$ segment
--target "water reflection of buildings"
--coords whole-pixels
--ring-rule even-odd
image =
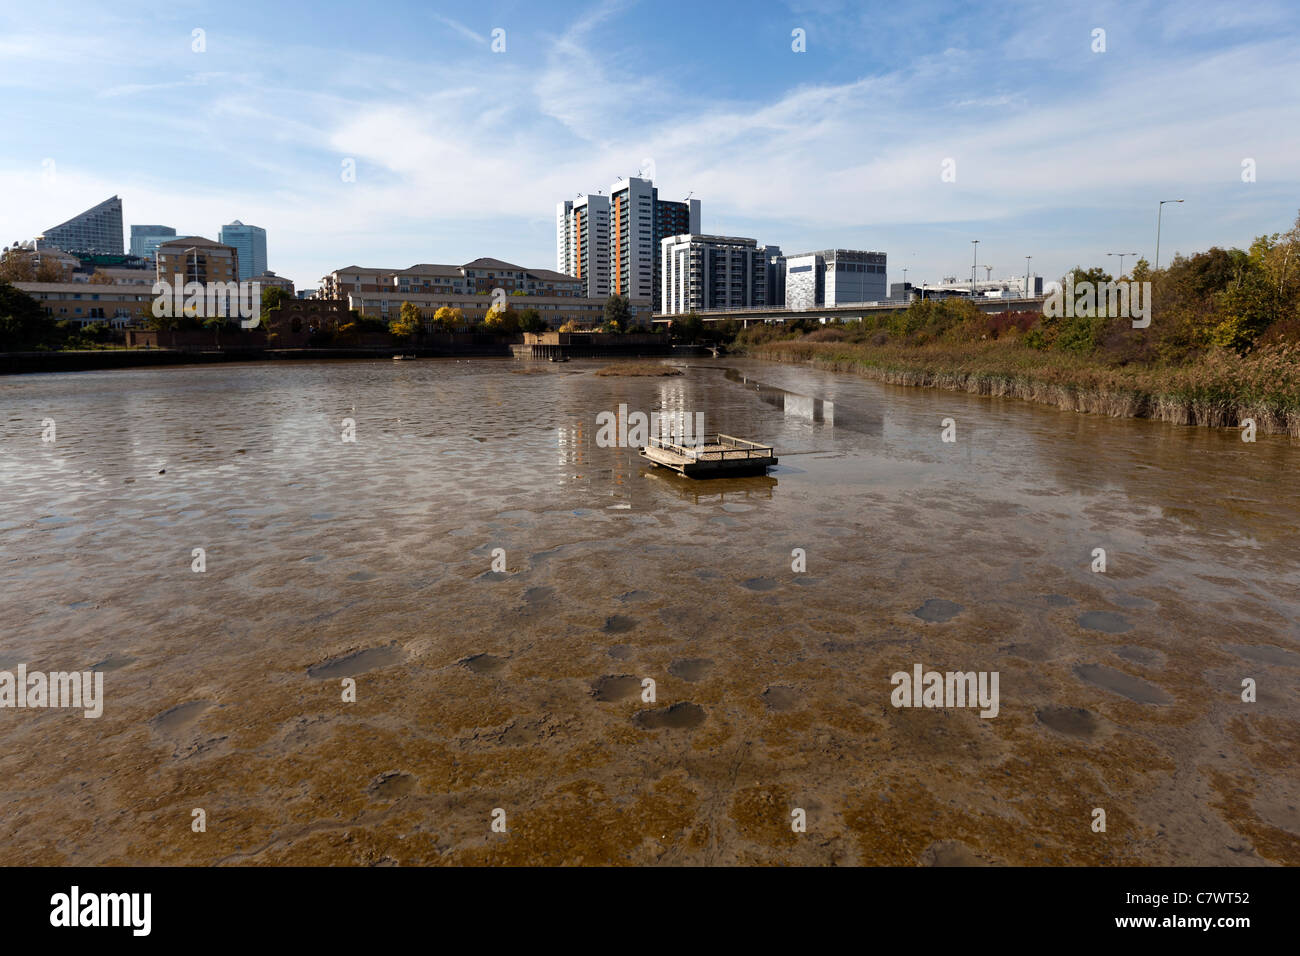
[[[609,479],[614,485],[626,485],[629,479],[640,471],[641,460],[631,442],[625,447],[602,448],[594,445],[600,428],[595,419],[590,420],[574,418],[569,422],[556,428],[557,464],[568,473],[568,480],[588,480],[596,476]],[[672,427],[679,436],[683,425],[693,433],[698,422],[697,413],[701,411],[698,400],[692,401],[684,382],[676,379],[659,383],[656,401],[643,408],[621,402],[609,410],[615,417],[617,435],[636,434],[629,419],[635,412],[643,415],[648,423],[651,414],[656,414],[661,430],[667,431]]]
[[[761,401],[782,411],[786,416],[832,427],[838,427],[869,435],[878,436],[883,434],[884,421],[883,414],[864,412],[844,404],[800,394],[752,380],[734,369],[726,369],[725,378],[757,393]]]
[[[596,479],[618,486],[625,486],[631,478],[640,459],[635,457],[636,451],[618,447],[592,449],[598,429],[594,422],[575,419],[556,428],[557,463],[563,475],[561,483],[593,485]]]

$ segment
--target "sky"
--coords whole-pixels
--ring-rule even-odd
[[[305,288],[345,265],[403,268],[421,262],[463,263],[483,255],[554,270],[556,203],[648,170],[666,199],[700,198],[704,233],[751,237],[791,253],[829,247],[887,252],[890,282],[970,278],[973,240],[978,240],[979,278],[1023,275],[1026,267],[1053,279],[1075,265],[1115,268],[1119,251],[1154,258],[1158,200],[1185,199],[1164,209],[1161,259],[1218,245],[1246,247],[1256,235],[1288,230],[1300,209],[1300,5],[1292,2],[1208,3],[853,3],[825,0],[383,3],[177,1],[164,4],[44,3],[0,6],[0,244],[29,238],[114,194],[122,196],[125,224],[163,224],[210,238],[235,219],[268,229],[268,267]],[[1242,181],[1245,161],[1253,160],[1254,182]]]

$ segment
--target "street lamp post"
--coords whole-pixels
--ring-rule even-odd
[[[972,281],[972,286],[971,290],[972,298],[976,295],[977,255],[979,240],[972,240],[973,250]]]
[[[1183,199],[1165,200],[1159,202],[1158,211],[1158,222],[1157,235],[1156,254],[1155,271],[1159,270],[1159,252],[1163,205],[1167,203],[1184,203]]]
[[[1116,278],[1118,279],[1122,278],[1124,274],[1123,269],[1123,261],[1126,256],[1135,256],[1139,253],[1134,252],[1128,253],[1116,253],[1108,252],[1106,256],[1118,256],[1120,260],[1120,270]]]
[[[1033,257],[1027,254],[1026,259],[1026,272],[1025,285],[1022,291],[1022,296],[1026,298],[1030,296],[1029,284],[1030,272],[1030,261]]]

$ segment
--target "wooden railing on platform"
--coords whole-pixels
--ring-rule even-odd
[[[649,438],[650,446],[657,447],[694,461],[773,458],[773,447],[719,433],[712,436],[705,436],[698,445],[686,445],[677,443],[655,436]]]

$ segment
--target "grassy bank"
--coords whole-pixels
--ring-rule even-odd
[[[1289,345],[1270,346],[1242,355],[1223,350],[1209,352],[1190,362],[1178,365],[1110,366],[1092,357],[1030,348],[1011,338],[958,344],[944,343],[915,344],[836,341],[834,333],[816,332],[797,339],[753,343],[744,350],[751,357],[861,375],[890,384],[941,388],[984,395],[1013,397],[1074,411],[1118,417],[1146,417],[1179,424],[1233,427],[1252,417],[1260,433],[1285,433],[1300,440],[1300,347]]]
[[[594,373],[599,376],[656,377],[667,377],[681,375],[683,371],[673,366],[657,363],[639,362],[627,362],[603,367]]]

